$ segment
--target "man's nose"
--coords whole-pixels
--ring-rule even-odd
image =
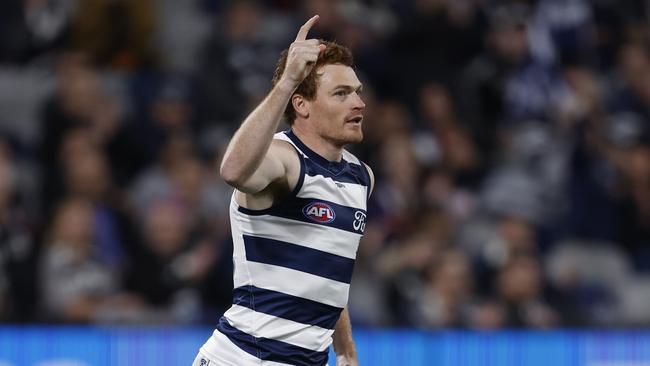
[[[358,93],[354,93],[355,95],[354,108],[357,109],[361,110],[365,108],[365,106],[366,106],[361,97]]]

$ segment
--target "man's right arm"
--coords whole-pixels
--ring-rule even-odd
[[[318,16],[314,16],[302,26],[295,40],[290,47],[286,65],[283,75],[269,94],[245,120],[231,140],[224,155],[220,169],[220,175],[229,184],[243,192],[252,194],[260,192],[272,182],[287,175],[287,166],[290,154],[286,153],[287,149],[278,143],[271,143],[285,109],[297,87],[311,70],[322,49],[317,39],[306,40],[306,35],[313,24],[318,20]]]
[[[244,121],[231,140],[224,155],[220,169],[220,175],[230,185],[245,193],[258,193],[275,180],[287,173],[282,159],[282,154],[277,153],[277,147],[272,144],[273,136],[277,129],[287,103],[294,90],[291,86],[278,83],[269,94]]]

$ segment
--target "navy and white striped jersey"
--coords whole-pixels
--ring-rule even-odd
[[[220,320],[215,333],[219,332],[240,349],[260,360],[259,364],[326,365],[335,325],[348,300],[348,293],[358,246],[365,227],[367,201],[370,191],[370,177],[365,165],[349,152],[345,151],[341,162],[331,162],[312,151],[298,139],[291,130],[276,134],[275,138],[290,142],[296,149],[300,157],[300,177],[295,189],[287,198],[267,209],[252,210],[239,206],[232,195],[230,215],[234,247],[234,278],[233,305]]]

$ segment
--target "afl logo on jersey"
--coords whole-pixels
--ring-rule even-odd
[[[321,202],[312,202],[304,207],[302,211],[305,216],[311,220],[320,223],[330,223],[334,221],[336,216],[335,212],[332,207],[325,203]]]

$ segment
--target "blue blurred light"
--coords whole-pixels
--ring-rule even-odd
[[[558,366],[650,366],[650,331],[552,331],[542,332],[520,331],[480,332],[446,331],[430,332],[410,330],[371,330],[355,329],[354,333],[361,365],[386,366],[390,365],[491,366],[551,365]],[[89,327],[0,327],[0,366],[44,366],[147,365],[190,365],[200,346],[211,333],[209,328],[170,328],[158,327],[136,328],[119,327],[111,328]],[[333,365],[334,356],[332,352],[329,363]]]

